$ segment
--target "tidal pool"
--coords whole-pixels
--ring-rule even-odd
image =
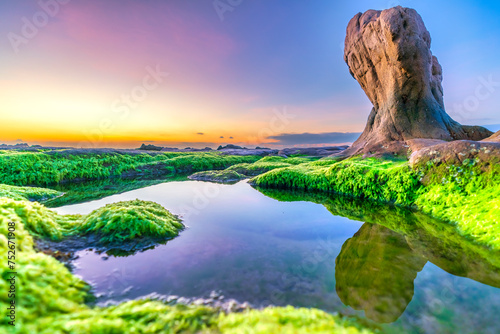
[[[385,332],[438,333],[500,333],[500,324],[497,320],[500,313],[500,257],[457,236],[452,227],[420,213],[390,206],[334,196],[285,191],[256,190],[244,181],[231,186],[192,181],[183,181],[158,184],[88,202],[55,208],[60,214],[88,213],[108,203],[137,199],[154,201],[183,218],[187,228],[179,236],[163,245],[128,256],[118,256],[86,250],[78,252],[74,272],[92,285],[98,304],[116,303],[153,294],[162,296],[207,297],[213,291],[221,291],[224,296],[259,307],[270,305],[288,305],[319,308],[327,311],[358,316],[380,325]]]

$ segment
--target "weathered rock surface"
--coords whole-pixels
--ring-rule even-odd
[[[483,140],[485,142],[500,142],[500,131],[497,132],[491,136]]]
[[[382,11],[369,10],[363,14],[359,13],[349,22],[345,43],[345,60],[353,77],[358,81],[373,105],[365,130],[360,137],[343,155],[365,154],[369,155],[383,152],[402,153],[407,145],[406,141],[417,138],[436,139],[449,141],[456,140],[481,140],[492,135],[490,131],[482,127],[461,125],[446,114],[443,100],[442,69],[437,59],[430,51],[431,38],[420,15],[412,9],[399,6]]]
[[[451,142],[447,142],[424,148],[413,153],[410,157],[410,165],[415,166],[419,166],[424,165],[428,162],[432,162],[436,164],[444,163],[448,165],[462,165],[465,160],[471,161],[476,159],[480,162],[496,163],[500,163],[500,143],[493,142],[461,141],[455,141]]]

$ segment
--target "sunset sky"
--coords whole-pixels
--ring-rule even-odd
[[[343,59],[343,44],[347,23],[357,12],[400,5],[414,8],[421,14],[432,37],[432,50],[443,66],[445,101],[448,113],[460,123],[486,125],[496,132],[500,123],[500,27],[498,23],[500,5],[498,1],[436,1],[421,0],[395,1],[372,1],[290,0],[220,0],[217,11],[212,0],[62,0],[29,1],[18,0],[0,2],[0,143],[26,142],[30,144],[114,147],[137,147],[144,142],[163,146],[200,147],[231,143],[247,145],[321,145],[350,142],[363,130],[371,105],[361,88],[351,76]]]

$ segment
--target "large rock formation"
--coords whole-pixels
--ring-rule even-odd
[[[358,140],[346,151],[344,155],[363,154],[374,154],[386,152],[406,154],[410,145],[407,141],[418,138],[447,140],[481,140],[493,134],[483,127],[461,125],[446,114],[443,100],[442,69],[437,59],[430,51],[431,38],[420,15],[412,9],[399,6],[382,11],[369,10],[363,14],[359,13],[349,22],[345,43],[345,60],[353,77],[358,81],[373,105],[365,130]]]

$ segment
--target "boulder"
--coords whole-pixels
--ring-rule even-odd
[[[399,6],[382,11],[370,10],[364,13],[359,13],[348,23],[344,56],[351,74],[359,83],[373,105],[365,130],[355,143],[342,154],[347,156],[356,154],[373,155],[380,153],[393,153],[402,154],[408,146],[407,140],[422,138],[450,141],[455,140],[481,140],[493,135],[489,130],[478,126],[464,126],[455,121],[445,112],[442,83],[443,72],[438,60],[431,52],[431,38],[420,15],[413,9]]]

